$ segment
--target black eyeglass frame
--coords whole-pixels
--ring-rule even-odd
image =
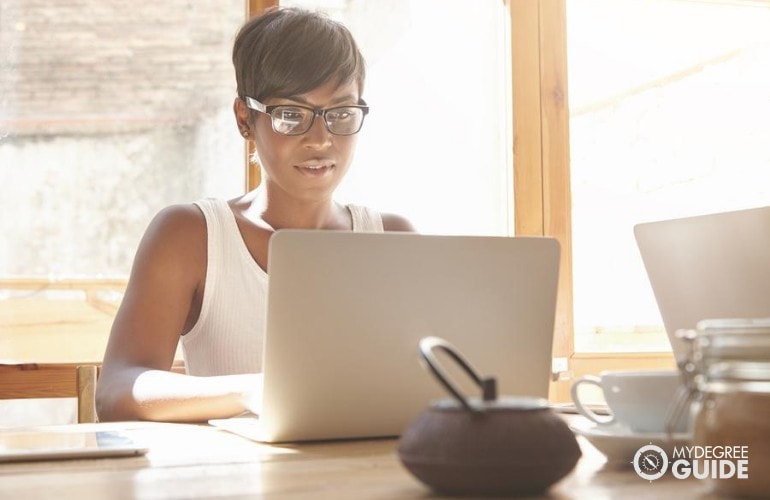
[[[266,114],[270,117],[273,131],[279,134],[287,136],[298,136],[307,133],[312,127],[315,121],[316,117],[321,116],[326,129],[330,134],[338,136],[348,136],[357,134],[361,130],[365,118],[369,111],[369,107],[364,100],[358,101],[362,104],[353,105],[337,106],[324,109],[315,109],[307,106],[291,104],[271,105],[266,105],[251,97],[247,96],[242,97],[249,109]],[[274,118],[272,113],[276,108],[289,107],[304,109],[313,113],[312,119],[306,129],[301,132],[288,134],[280,132],[275,128]],[[363,115],[358,128],[353,132],[345,134],[336,133],[331,130],[329,124],[326,119],[326,113],[345,108],[357,108],[362,110]]]

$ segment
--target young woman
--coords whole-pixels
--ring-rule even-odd
[[[245,140],[253,140],[262,170],[261,187],[230,201],[207,199],[188,205],[171,206],[161,211],[151,223],[138,248],[128,287],[112,328],[96,393],[99,420],[148,420],[195,421],[232,416],[254,407],[259,395],[267,284],[268,241],[275,231],[285,228],[322,229],[362,231],[413,231],[411,224],[402,217],[379,213],[364,207],[339,204],[333,200],[334,191],[346,174],[352,160],[357,137],[369,109],[362,98],[365,75],[364,60],[347,28],[319,14],[297,9],[275,9],[244,24],[235,40],[233,53],[238,95],[233,106],[238,129]],[[187,375],[170,371],[180,335]]]

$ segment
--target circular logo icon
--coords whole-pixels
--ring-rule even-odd
[[[650,444],[642,447],[636,452],[633,461],[633,465],[636,472],[641,478],[652,481],[658,479],[664,475],[668,468],[669,461],[666,452],[658,446]]]

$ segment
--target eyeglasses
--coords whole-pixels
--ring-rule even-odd
[[[271,117],[272,127],[275,132],[283,135],[292,136],[301,135],[310,130],[317,116],[322,116],[326,128],[331,134],[343,136],[353,135],[360,131],[365,117],[370,109],[366,104],[342,106],[325,109],[316,109],[299,105],[275,105],[267,106],[253,98],[247,96],[243,98],[250,109],[267,114]]]

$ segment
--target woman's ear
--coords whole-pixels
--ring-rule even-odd
[[[249,140],[253,139],[251,126],[249,122],[250,116],[250,111],[246,105],[245,101],[238,96],[234,101],[233,108],[239,133],[244,139]]]

